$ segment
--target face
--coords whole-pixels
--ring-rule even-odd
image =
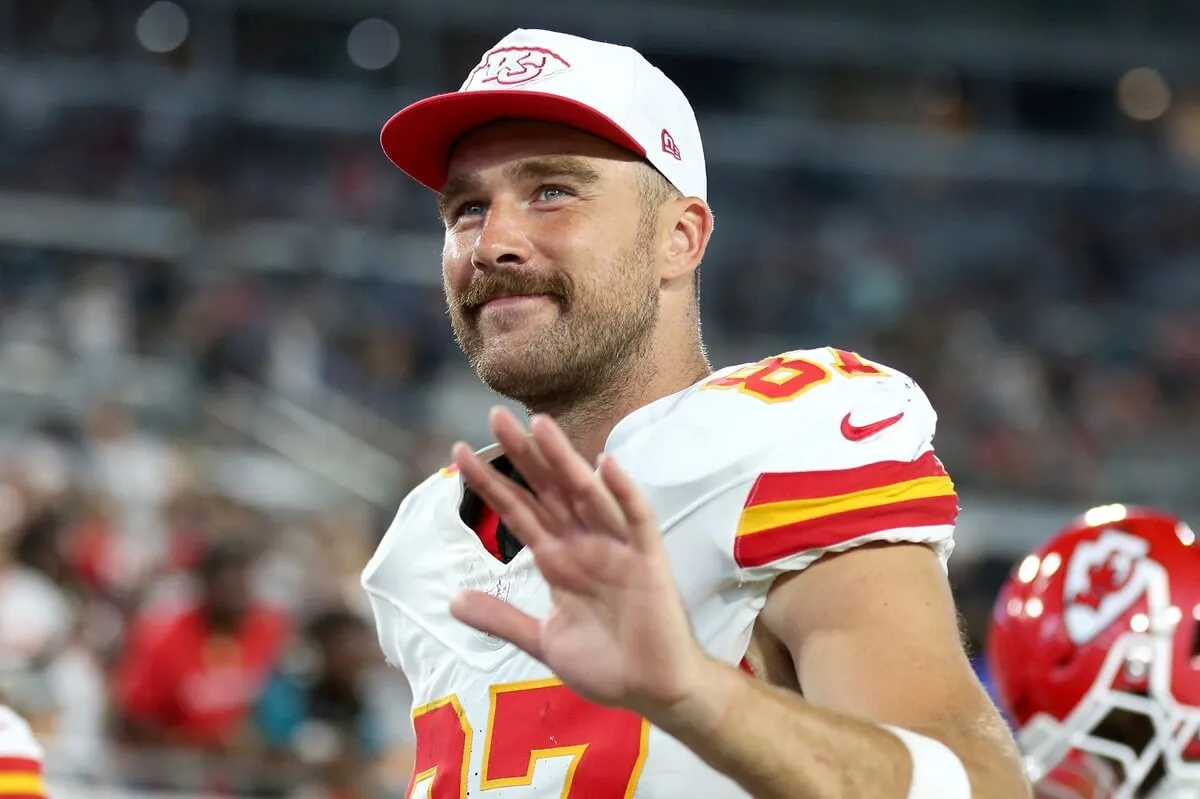
[[[250,604],[250,595],[249,576],[247,568],[240,564],[229,564],[214,572],[207,588],[207,603],[210,616],[221,625],[235,623],[247,610]]]
[[[646,350],[659,315],[659,285],[655,265],[655,226],[641,199],[638,170],[645,168],[630,153],[580,131],[542,123],[506,122],[490,125],[463,138],[452,155],[447,183],[438,199],[446,230],[443,257],[444,283],[450,318],[457,341],[480,378],[494,390],[531,408],[549,408],[608,391],[628,373],[628,365]]]

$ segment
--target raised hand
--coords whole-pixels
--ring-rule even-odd
[[[653,511],[626,473],[610,458],[602,455],[595,471],[549,417],[534,416],[529,431],[506,409],[496,408],[488,419],[496,439],[533,491],[526,490],[485,463],[466,444],[455,445],[453,458],[467,482],[530,550],[551,591],[551,612],[539,620],[483,592],[463,592],[452,601],[451,612],[462,622],[513,643],[548,666],[568,686],[590,701],[629,708],[642,713],[668,706],[689,696],[706,657],[692,634],[686,610],[678,592]]]

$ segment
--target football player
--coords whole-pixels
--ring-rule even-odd
[[[1200,792],[1200,556],[1192,529],[1177,516],[1155,509],[1109,505],[1089,510],[1020,562],[998,595],[986,649],[997,693],[1019,731],[1018,739],[1039,797],[1046,799],[1198,799]]]
[[[483,382],[531,411],[530,428],[500,409],[489,420],[498,445],[478,453],[457,445],[453,463],[407,496],[364,575],[383,649],[412,682],[417,764],[408,795],[437,799],[567,797],[579,799],[782,797],[880,799],[1017,799],[1029,795],[1012,738],[963,654],[945,569],[958,507],[953,484],[931,449],[936,415],[915,382],[893,369],[838,349],[799,350],[712,372],[700,336],[696,273],[713,229],[701,139],[693,111],[680,89],[633,49],[547,31],[518,29],[485,54],[458,91],[417,102],[396,114],[382,130],[382,148],[396,165],[436,194],[445,232],[442,267],[450,318],[458,342]]]

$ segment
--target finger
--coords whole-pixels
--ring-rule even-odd
[[[502,406],[497,406],[489,413],[489,425],[497,441],[518,472],[536,492],[554,484],[552,470],[542,454],[536,441],[511,411]]]
[[[566,540],[558,539],[549,542],[534,551],[535,564],[548,585],[553,589],[579,595],[592,595],[595,591],[595,577],[592,572],[592,565],[584,555],[584,547]],[[602,538],[594,538],[593,541],[606,541]]]
[[[450,603],[450,612],[455,619],[482,632],[498,637],[515,645],[537,659],[541,661],[540,624],[536,619],[506,602],[486,593],[478,591],[463,591],[454,596]]]
[[[585,459],[577,452],[561,430],[549,417],[538,415],[531,422],[532,432],[555,476],[557,482],[572,510],[589,529],[606,532],[624,539],[625,520],[619,506]]]
[[[553,535],[545,524],[547,520],[540,509],[536,497],[485,462],[465,444],[460,442],[452,450],[453,459],[467,483],[492,510],[504,521],[507,528],[526,545],[535,547]]]
[[[598,471],[601,479],[619,507],[630,529],[629,541],[637,548],[645,551],[653,547],[661,546],[661,532],[653,509],[628,474],[621,468],[613,457],[603,452],[599,459]]]
[[[558,533],[574,524],[573,517],[560,497],[549,491],[544,497],[539,497],[500,472],[463,444],[466,452],[460,453],[456,446],[452,453],[455,463],[459,465],[465,481],[476,491],[488,506],[504,519],[509,529],[524,543],[530,543],[530,536],[539,540],[538,532],[543,531]],[[540,526],[535,528],[523,523],[505,498],[509,495],[517,499],[531,512]],[[497,504],[504,505],[502,510]]]
[[[574,516],[563,500],[560,491],[556,490],[554,476],[537,443],[520,422],[506,407],[498,406],[490,412],[489,421],[493,434],[517,472],[533,490],[544,510],[552,521],[550,525],[553,529],[562,530],[572,523]]]

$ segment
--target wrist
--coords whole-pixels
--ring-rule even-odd
[[[684,739],[694,735],[708,735],[720,727],[731,708],[735,706],[739,694],[745,687],[745,677],[733,667],[702,653],[695,664],[689,687],[682,697],[675,701],[652,709],[643,715],[655,726],[677,738]]]

